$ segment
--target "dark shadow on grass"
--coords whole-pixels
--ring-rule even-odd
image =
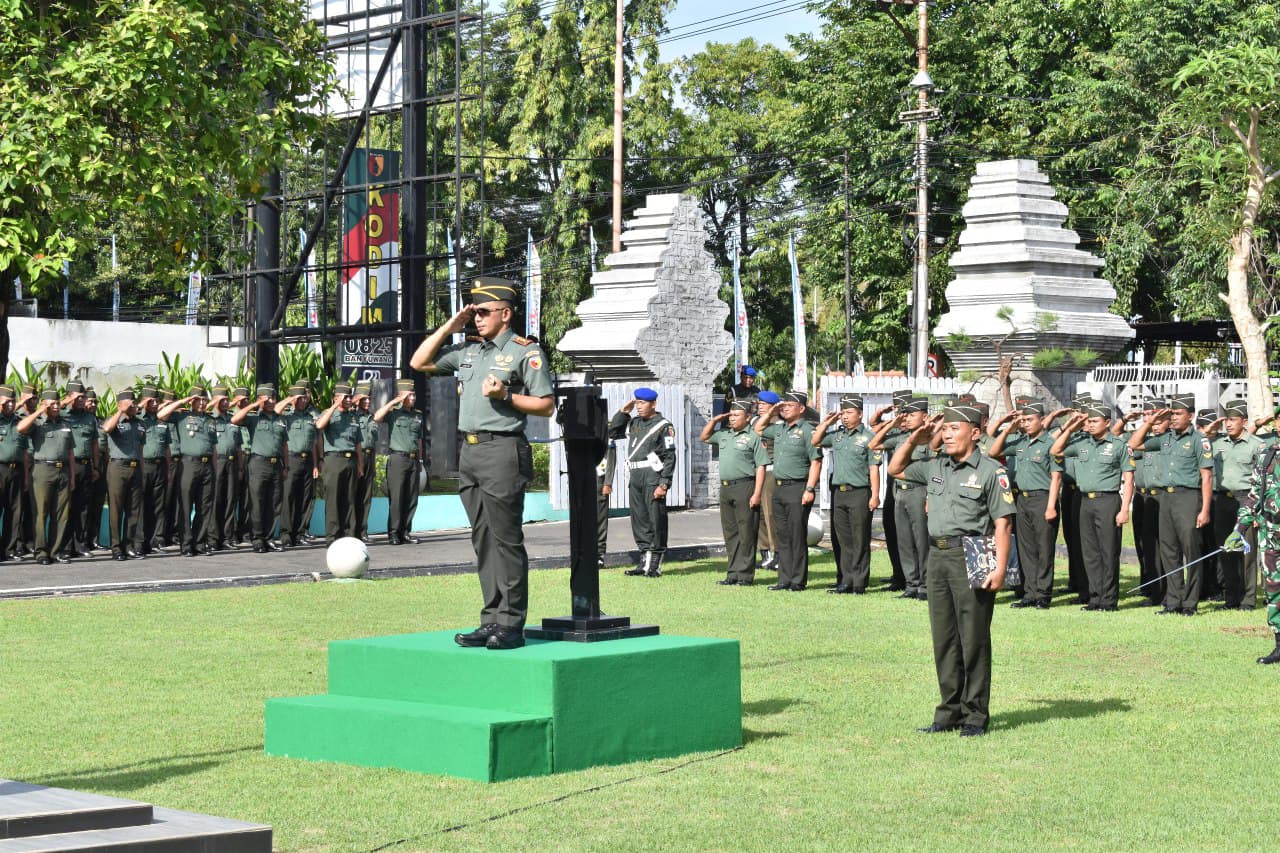
[[[794,705],[799,704],[799,700],[788,698],[759,700],[752,702],[743,703],[743,716],[764,716],[779,713]]]
[[[1002,714],[992,720],[992,728],[1000,730],[1011,729],[1024,725],[1042,723],[1057,719],[1079,719],[1129,711],[1133,707],[1125,700],[1114,697],[1100,700],[1052,700],[1042,699],[1029,701],[1038,703],[1041,707]]]
[[[851,653],[845,652],[830,652],[797,657],[792,657],[758,663],[742,665],[742,670],[750,670],[770,668],[795,664],[807,661],[838,657],[846,657]]]
[[[743,731],[743,742],[744,746],[758,741],[765,741],[789,736],[787,732],[765,731],[756,731],[744,728]]]
[[[197,773],[225,763],[225,757],[248,752],[261,753],[263,746],[258,744],[224,750],[147,759],[129,764],[52,773],[48,775],[24,780],[30,783],[55,787],[94,791],[131,791],[173,778]]]

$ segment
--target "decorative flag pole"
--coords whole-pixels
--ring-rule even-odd
[[[796,253],[794,231],[789,236],[789,244],[788,253],[792,279],[793,317],[794,351],[794,364],[791,388],[798,390],[808,389],[807,370],[807,350],[803,312],[804,304],[801,292]]]
[[[529,229],[527,239],[526,270],[526,337],[540,338],[540,325],[541,315],[540,311],[541,293],[541,261],[536,247],[532,239],[531,229]]]

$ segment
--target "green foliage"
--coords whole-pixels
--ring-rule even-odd
[[[1033,369],[1042,370],[1050,370],[1060,368],[1066,361],[1068,356],[1065,350],[1055,347],[1049,347],[1036,352],[1031,358],[1031,365]]]
[[[1068,354],[1076,367],[1081,368],[1085,368],[1091,365],[1100,358],[1100,354],[1088,348],[1070,350]]]
[[[1044,332],[1052,331],[1056,328],[1059,317],[1051,312],[1037,312],[1034,319],[1034,324],[1037,331]]]
[[[1013,310],[1009,305],[1001,305],[995,313],[995,318],[1003,320],[1012,324]]]
[[[148,266],[184,277],[200,235],[210,222],[228,220],[263,191],[262,175],[282,158],[282,151],[319,130],[318,107],[333,89],[332,74],[319,29],[307,21],[305,5],[289,0],[206,2],[202,0],[102,1],[93,3],[11,4],[0,27],[0,59],[6,69],[0,93],[0,253],[0,298],[9,299],[13,275],[38,294],[60,275],[62,262],[95,247],[84,244],[96,230],[126,217],[137,227],[128,236],[147,249]]]
[[[8,383],[14,390],[20,394],[24,384],[30,384],[35,386],[37,395],[45,388],[46,367],[38,368],[28,359],[24,359],[23,370],[19,371],[16,367],[11,367],[8,376]]]
[[[528,488],[532,491],[545,491],[549,490],[550,472],[550,445],[542,443],[531,444],[533,471],[533,477]]]
[[[332,403],[333,389],[337,382],[337,376],[327,369],[322,354],[308,344],[297,344],[280,348],[278,391],[282,395],[287,394],[287,389],[292,385],[302,381],[310,388],[313,404],[320,408],[326,408]]]
[[[255,373],[249,364],[249,360],[246,355],[240,359],[237,372],[229,375],[219,374],[215,376],[215,383],[226,385],[230,391],[237,387],[243,387],[248,389],[251,395],[255,392],[256,378]]]
[[[208,392],[210,384],[204,375],[204,365],[182,365],[180,354],[175,354],[171,359],[168,353],[162,353],[162,360],[158,367],[158,374],[153,379],[158,383],[157,388],[171,390],[180,398],[188,395],[193,387],[201,386]]]
[[[981,379],[983,375],[982,371],[974,369],[967,369],[959,372],[957,378],[963,383],[972,385]]]
[[[96,410],[96,415],[101,419],[105,419],[116,413],[117,405],[116,392],[110,387],[98,391],[98,398]]]
[[[957,331],[948,334],[945,340],[947,349],[956,352],[968,351],[974,344],[973,338],[962,331]]]

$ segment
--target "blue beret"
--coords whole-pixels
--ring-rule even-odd
[[[657,400],[658,396],[657,392],[651,388],[643,387],[635,390],[634,395],[635,399],[639,400],[652,402]]]
[[[757,370],[753,367],[748,365],[743,367],[741,371],[743,375],[753,377],[757,375]]]
[[[758,400],[768,404],[776,404],[781,401],[779,395],[771,391],[766,390],[760,392],[758,395]]]

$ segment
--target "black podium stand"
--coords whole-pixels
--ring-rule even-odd
[[[570,616],[543,619],[541,626],[525,627],[525,637],[535,639],[588,642],[656,635],[660,630],[658,625],[632,625],[629,617],[605,615],[600,611],[596,482],[596,467],[607,450],[607,406],[595,385],[559,389],[560,405],[559,418],[563,431],[568,473],[570,518],[570,553],[572,612]]]

